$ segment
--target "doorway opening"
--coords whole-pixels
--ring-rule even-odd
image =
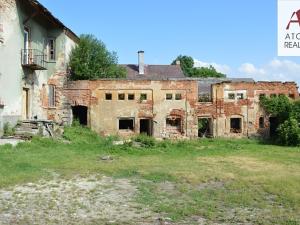
[[[29,89],[25,88],[23,88],[22,96],[23,100],[22,115],[22,119],[27,120],[29,119]]]
[[[241,118],[231,118],[230,121],[230,132],[233,133],[242,133],[242,122]]]
[[[198,137],[212,137],[213,135],[212,119],[210,118],[198,118]]]
[[[276,136],[277,134],[277,129],[279,125],[279,122],[277,117],[271,117],[269,118],[270,128],[270,136],[271,138]]]
[[[88,108],[85,106],[73,106],[72,109],[73,117],[73,121],[77,120],[80,124],[81,125],[86,126],[88,125],[87,120],[88,122],[87,114],[88,116]]]
[[[145,134],[149,136],[152,136],[152,120],[150,119],[140,119],[140,132],[141,134]]]

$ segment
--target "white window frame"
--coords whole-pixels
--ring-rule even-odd
[[[48,105],[51,109],[52,108],[56,107],[56,89],[55,85],[49,85],[49,89],[48,100]]]
[[[48,61],[55,61],[56,59],[56,42],[55,38],[47,38],[47,55]],[[49,43],[53,42],[53,48],[51,48],[51,44]],[[50,56],[52,55],[53,57]],[[53,55],[52,53],[53,51]]]

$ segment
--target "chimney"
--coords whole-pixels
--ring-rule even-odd
[[[180,65],[180,63],[181,65],[180,60],[176,60],[176,65]]]
[[[144,51],[138,51],[138,63],[139,71],[139,75],[144,75]]]

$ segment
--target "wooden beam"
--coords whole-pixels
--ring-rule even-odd
[[[41,11],[36,11],[28,17],[23,21],[23,25],[27,25],[25,24],[31,19],[38,15],[40,12]]]

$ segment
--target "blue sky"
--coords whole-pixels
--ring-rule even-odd
[[[118,53],[120,63],[137,63],[137,50],[145,50],[145,60],[147,64],[169,64],[178,54],[186,54],[195,58],[196,64],[200,66],[212,64],[219,70],[235,77],[253,77],[258,80],[296,80],[300,83],[300,57],[277,57],[277,0],[245,0],[241,1],[233,0],[220,1],[212,0],[153,0],[149,1],[135,0],[112,0],[108,1],[96,0],[75,1],[71,0],[40,0],[50,11],[77,34],[86,33],[93,34],[105,42],[108,48]]]

